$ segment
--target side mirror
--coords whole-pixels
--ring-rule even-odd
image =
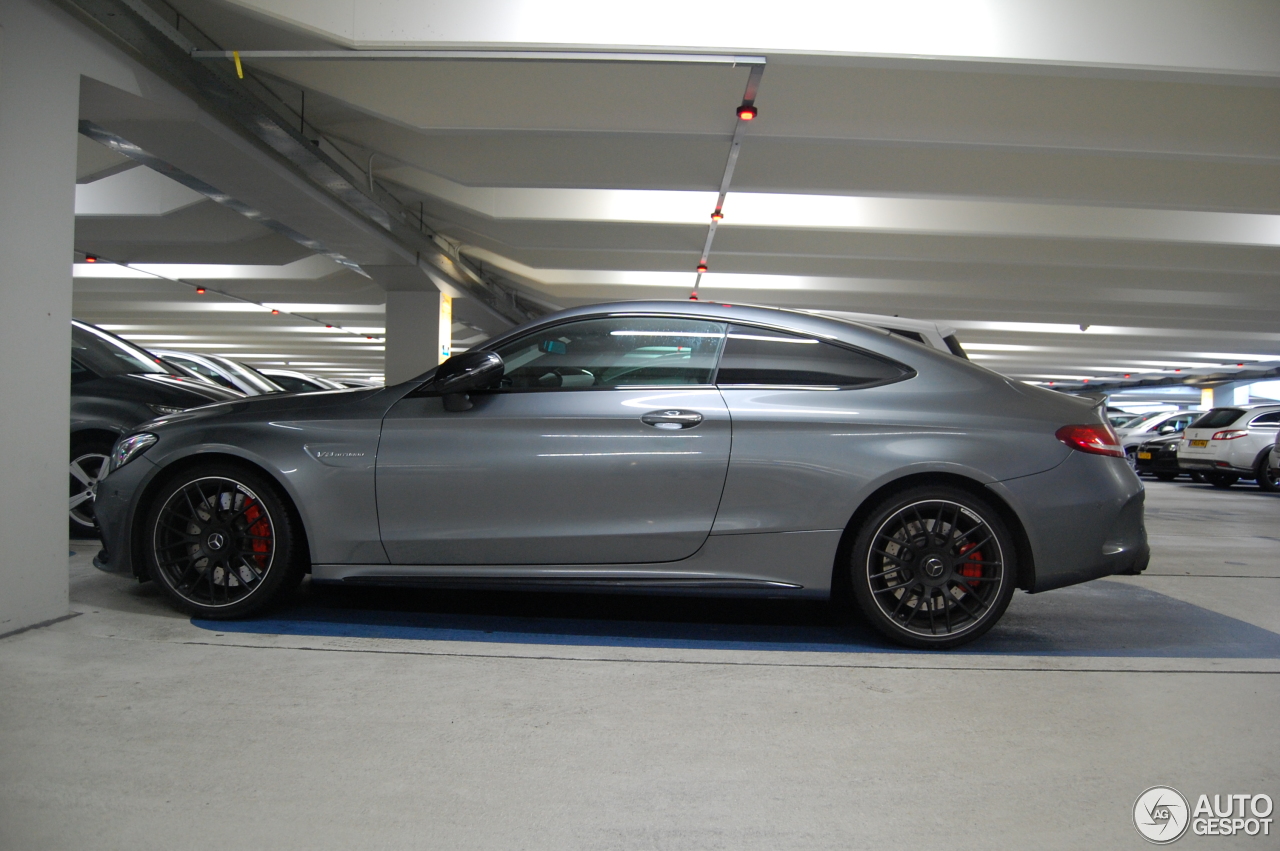
[[[1161,426],[1158,430],[1158,434],[1170,434],[1174,433],[1178,430],[1173,424]]]
[[[467,395],[470,392],[491,386],[501,378],[505,368],[502,358],[495,352],[473,351],[463,353],[450,358],[440,365],[432,382],[431,389],[442,395],[446,411],[468,411],[473,405]]]

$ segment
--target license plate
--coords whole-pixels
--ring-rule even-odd
[[[1150,460],[1152,456],[1150,452],[1138,452],[1137,457],[1141,460]]]
[[[1197,448],[1203,448],[1208,446],[1208,440],[1202,439],[1200,440],[1189,440],[1189,446]]]

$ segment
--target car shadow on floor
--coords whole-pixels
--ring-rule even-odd
[[[843,619],[823,602],[607,595],[320,586],[306,583],[289,601],[266,616],[242,621],[192,620],[197,627],[218,632],[568,646],[867,653],[910,652],[887,641],[859,618]],[[954,652],[970,654],[1134,657],[1280,659],[1280,635],[1159,593],[1125,583],[1101,580],[1039,595],[1017,594],[1002,621],[990,633]]]

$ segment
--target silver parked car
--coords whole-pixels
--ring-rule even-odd
[[[296,393],[307,393],[327,390],[346,389],[342,385],[320,376],[296,371],[276,368],[262,368],[255,371],[287,392]]]
[[[202,354],[164,349],[152,349],[153,353],[170,363],[190,371],[209,381],[251,396],[285,392],[284,388],[276,384],[251,367],[222,356],[211,354]]]
[[[117,442],[96,508],[105,546],[95,563],[105,570],[155,581],[175,606],[204,618],[252,615],[311,573],[313,582],[584,589],[835,598],[858,607],[881,632],[910,647],[950,647],[975,638],[999,620],[1016,588],[1040,591],[1145,568],[1149,555],[1143,521],[1143,489],[1095,403],[1021,384],[947,353],[868,326],[787,310],[688,302],[639,302],[574,308],[514,329],[414,380],[380,389],[254,398],[154,420]]]

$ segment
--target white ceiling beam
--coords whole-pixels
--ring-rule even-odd
[[[1069,66],[1190,71],[1280,77],[1280,6],[1261,0],[899,0],[796,0],[782,5],[768,0],[742,0],[728,14],[723,3],[651,0],[640,15],[631,5],[562,0],[531,3],[514,0],[388,0],[375,4],[350,0],[229,0],[236,6],[349,48],[540,48],[686,50],[780,54],[957,59]]]

